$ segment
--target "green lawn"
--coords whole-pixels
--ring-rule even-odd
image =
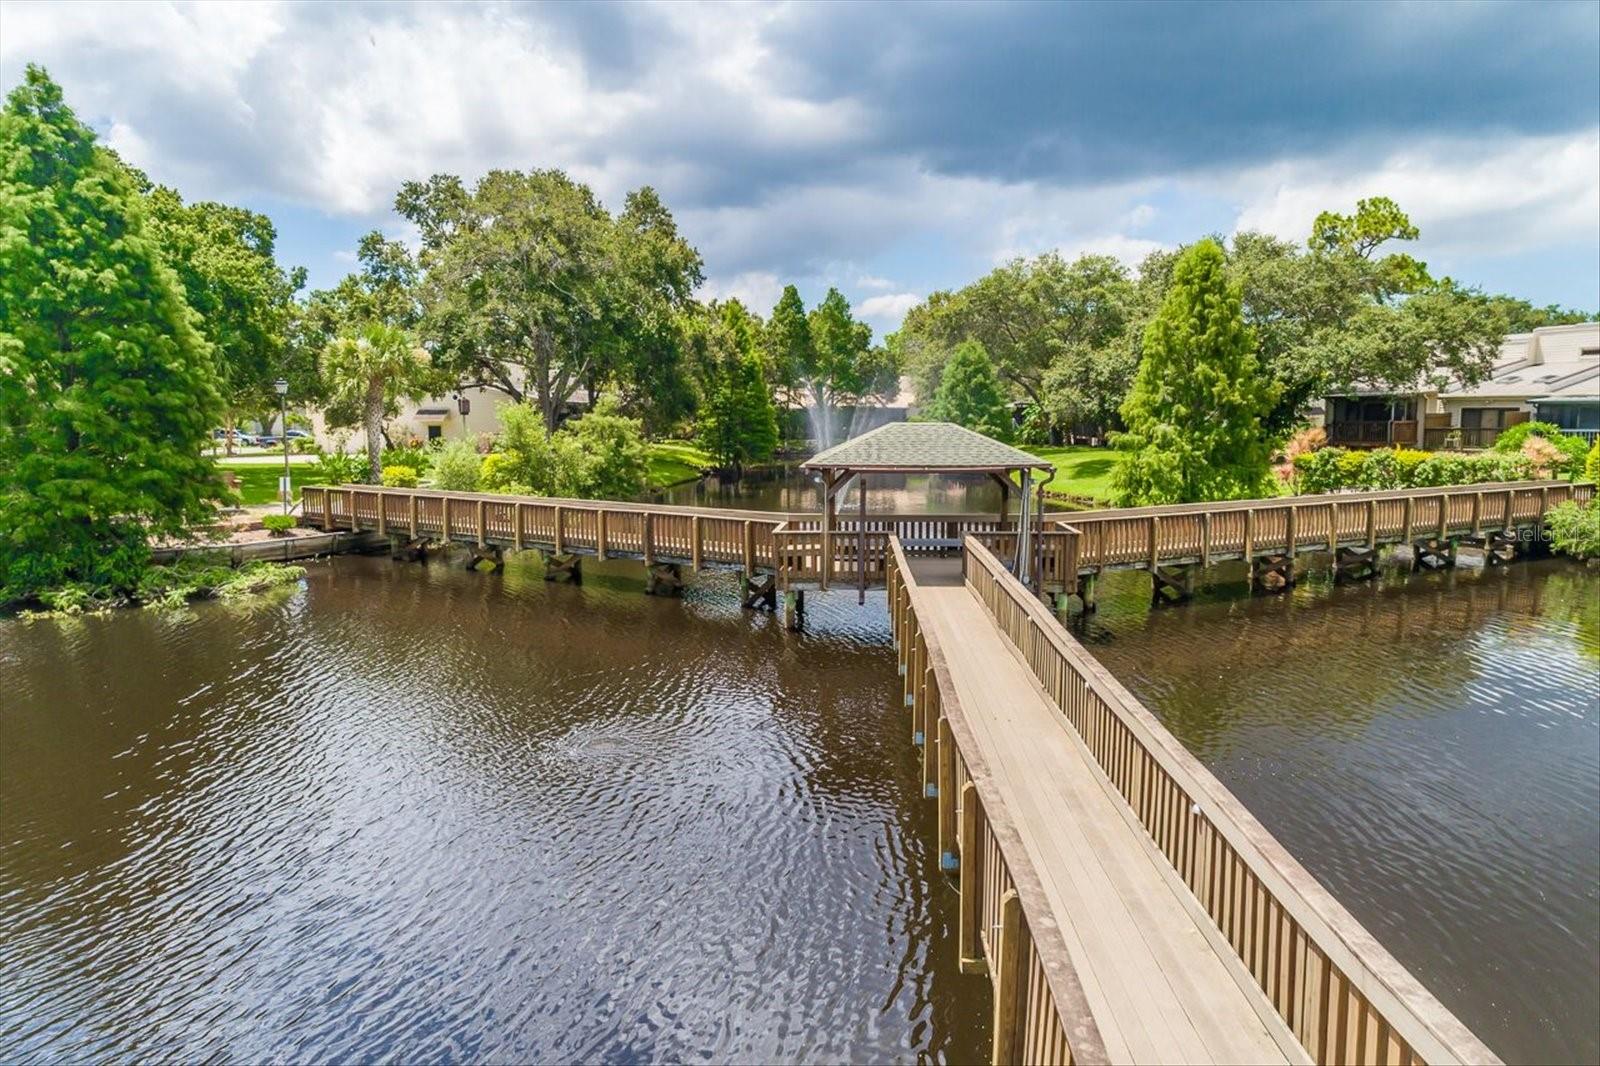
[[[1063,446],[1029,446],[1022,449],[1055,465],[1056,474],[1047,491],[1071,496],[1092,498],[1097,501],[1108,501],[1111,475],[1115,452],[1108,447],[1092,447],[1085,445]]]
[[[683,482],[697,479],[703,470],[711,465],[711,458],[706,452],[692,444],[681,441],[661,441],[648,444],[648,465],[647,480],[650,488],[663,488]]]
[[[218,461],[217,467],[231,472],[239,477],[241,503],[247,506],[276,502],[278,480],[283,471],[281,464],[243,464]],[[302,484],[316,482],[311,474],[312,464],[298,463],[291,465],[291,484],[296,493]]]

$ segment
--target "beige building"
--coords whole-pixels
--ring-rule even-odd
[[[1489,377],[1473,386],[1423,384],[1411,390],[1358,390],[1328,397],[1323,420],[1330,444],[1360,447],[1410,446],[1433,450],[1490,448],[1504,428],[1531,420],[1555,422],[1571,434],[1593,439],[1600,434],[1600,322],[1548,327],[1506,336]]]

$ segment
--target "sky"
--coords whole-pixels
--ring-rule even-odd
[[[1414,253],[1457,281],[1547,304],[1600,309],[1600,3],[1426,4],[630,4],[36,4],[0,0],[0,82],[8,92],[29,62],[42,63],[64,87],[70,105],[130,162],[187,197],[246,205],[273,217],[283,263],[307,267],[312,287],[328,287],[352,269],[357,238],[373,228],[414,240],[391,206],[402,181],[450,172],[472,181],[491,168],[561,168],[589,184],[614,211],[631,188],[654,185],[706,262],[702,298],[738,296],[764,315],[791,281],[811,305],[837,286],[881,337],[930,291],[960,287],[1015,255],[1108,253],[1134,266],[1148,251],[1253,228],[1302,242],[1319,210],[1350,211],[1361,196],[1392,196],[1423,231]]]

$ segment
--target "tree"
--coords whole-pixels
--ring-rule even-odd
[[[897,339],[923,404],[936,393],[944,366],[959,343],[970,338],[983,344],[1007,389],[1035,403],[1060,427],[1084,424],[1102,427],[1112,420],[1137,363],[1129,327],[1136,289],[1125,267],[1112,257],[1087,255],[1069,262],[1052,253],[1029,260],[1017,258],[954,293],[935,293],[909,313]]]
[[[854,320],[848,300],[836,289],[830,288],[824,299],[807,317],[808,344],[797,370],[804,389],[810,393],[817,416],[818,445],[822,449],[832,445],[838,407],[882,397],[894,391],[899,374],[892,357],[885,349],[872,347],[870,327]]]
[[[686,323],[703,391],[698,410],[698,440],[719,468],[739,477],[747,463],[770,461],[778,444],[776,413],[763,362],[756,344],[761,325],[737,300],[731,300]]]
[[[438,385],[426,353],[418,348],[409,332],[375,320],[354,331],[335,337],[323,354],[322,367],[335,407],[358,412],[365,433],[370,478],[373,484],[381,480],[384,418],[393,411],[400,400],[429,394]]]
[[[187,303],[198,313],[200,330],[212,346],[217,361],[230,429],[242,416],[268,413],[265,422],[277,415],[278,402],[272,384],[280,375],[289,379],[300,395],[315,370],[309,359],[299,359],[291,341],[292,320],[296,312],[295,293],[304,285],[304,270],[284,271],[275,259],[275,229],[266,215],[210,201],[186,204],[175,190],[157,185],[146,196],[152,234],[160,243],[166,260],[183,286]]]
[[[469,191],[457,177],[445,175],[403,185],[395,208],[419,227],[423,241],[423,335],[440,362],[459,382],[498,389],[519,402],[530,396],[539,406],[547,432],[554,432],[570,396],[581,385],[596,386],[627,361],[640,340],[656,344],[701,279],[701,257],[678,233],[671,215],[649,187],[630,194],[620,217],[608,215],[590,189],[557,170],[523,172],[495,170]]]
[[[164,256],[131,176],[65,105],[62,92],[42,68],[30,65],[0,115],[0,601],[24,598],[71,580],[125,591],[145,569],[150,536],[178,536],[212,515],[211,501],[222,489],[203,450],[222,410],[213,355]]]
[[[1275,388],[1261,376],[1255,354],[1256,338],[1242,317],[1240,289],[1228,276],[1222,247],[1205,239],[1187,249],[1175,263],[1172,284],[1156,317],[1146,329],[1142,358],[1132,390],[1121,410],[1127,429],[1116,441],[1120,453],[1113,474],[1113,492],[1124,505],[1160,504],[1249,497],[1260,493],[1269,482],[1271,449],[1263,423],[1275,400]]]
[[[784,289],[761,335],[761,345],[770,385],[774,394],[781,397],[786,409],[794,405],[795,397],[801,386],[802,369],[815,363],[805,306],[795,285],[789,283]]]
[[[928,420],[953,422],[1002,441],[1010,441],[1012,434],[1012,417],[992,364],[982,345],[978,341],[968,340],[957,346],[943,370],[938,392],[923,414]]]

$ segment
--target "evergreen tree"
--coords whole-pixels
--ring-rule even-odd
[[[1240,287],[1229,280],[1223,250],[1209,238],[1186,249],[1174,266],[1172,281],[1159,311],[1145,331],[1141,361],[1132,390],[1120,410],[1128,430],[1116,440],[1120,452],[1113,476],[1113,493],[1122,505],[1147,505],[1249,497],[1265,492],[1270,474],[1270,440],[1262,424],[1276,400],[1275,388],[1262,377],[1256,358],[1254,333],[1242,320]]]
[[[694,345],[703,376],[703,395],[698,418],[698,440],[720,468],[739,475],[747,464],[771,460],[778,443],[777,421],[765,367],[755,343],[757,331],[749,326],[756,321],[734,301],[718,310],[717,316],[694,323]]]
[[[764,359],[772,390],[784,397],[785,406],[793,406],[795,392],[800,388],[802,368],[812,365],[814,359],[807,316],[803,302],[795,285],[786,285],[763,331],[762,344]]]
[[[967,340],[958,345],[944,366],[934,400],[922,414],[927,420],[952,422],[1002,441],[1010,441],[1012,434],[1012,417],[993,365],[983,345],[975,340]]]
[[[203,448],[222,413],[218,371],[177,279],[165,262],[131,175],[64,104],[62,91],[42,69],[31,65],[0,114],[0,600],[20,599],[70,580],[126,591],[148,564],[148,537],[180,535],[213,513],[210,501],[222,490]]]

